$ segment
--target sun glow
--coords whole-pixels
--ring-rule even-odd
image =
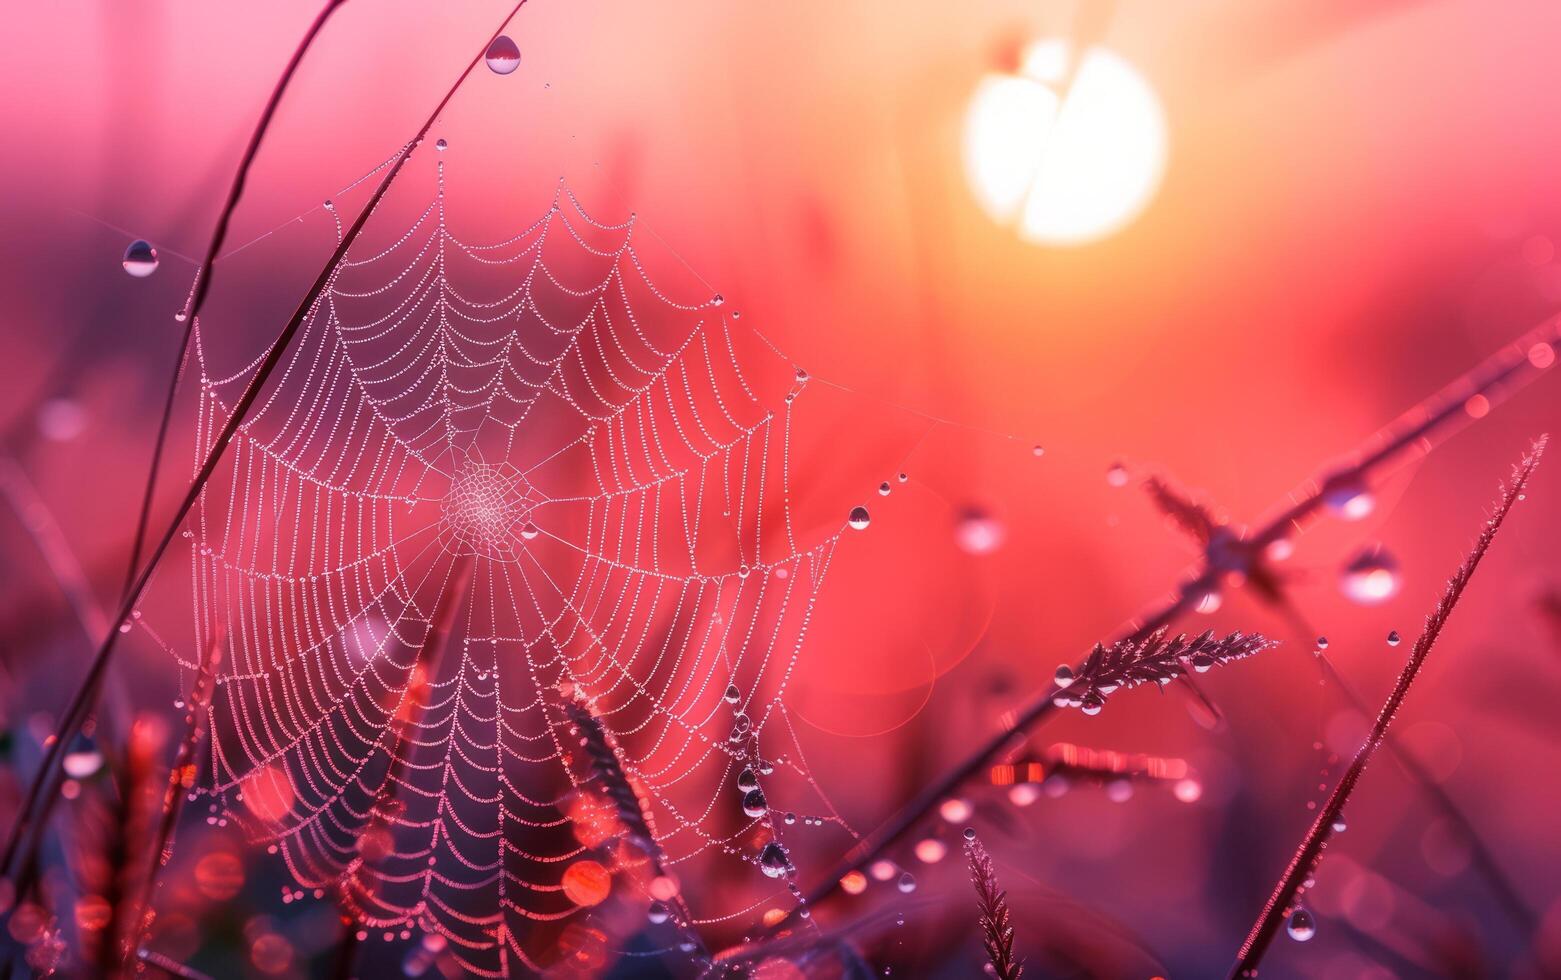
[[[978,85],[967,110],[963,147],[966,175],[981,206],[993,219],[1016,228],[1023,239],[1040,244],[1077,245],[1103,238],[1132,221],[1152,199],[1165,167],[1167,137],[1164,113],[1151,87],[1133,66],[1102,47],[1087,50],[1070,85],[1067,81],[1070,53],[1068,42],[1054,39],[1035,43],[1025,53],[1017,74],[988,74]]]

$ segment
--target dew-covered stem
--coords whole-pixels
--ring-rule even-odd
[[[1334,831],[1334,826],[1371,758],[1384,741],[1397,712],[1468,583],[1512,507],[1520,499],[1543,452],[1547,438],[1541,437],[1518,464],[1509,486],[1505,487],[1496,507],[1464,561],[1453,574],[1414,645],[1408,659],[1366,739],[1303,838],[1238,953],[1231,978],[1254,977],[1260,963],[1281,923],[1292,911],[1292,905],[1315,868]]]

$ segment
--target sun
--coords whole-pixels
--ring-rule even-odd
[[[1094,46],[1085,52],[1071,85],[1063,96],[1071,48],[1065,40],[1051,39],[1035,43],[1026,51],[1017,74],[989,74],[978,83],[966,115],[963,150],[967,178],[980,205],[996,221],[1015,228],[1023,239],[1039,244],[1076,246],[1106,237],[1132,221],[1152,199],[1163,174],[1167,152],[1167,129],[1163,110],[1152,88],[1133,66],[1109,50]]]

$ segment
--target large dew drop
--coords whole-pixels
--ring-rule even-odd
[[[507,36],[501,35],[490,44],[485,55],[486,65],[496,74],[507,75],[515,71],[520,64],[521,54],[515,42]]]
[[[1400,583],[1400,576],[1397,562],[1384,548],[1376,546],[1364,550],[1342,570],[1340,582],[1341,591],[1349,598],[1358,603],[1370,605],[1384,602],[1397,593]]]
[[[127,273],[136,278],[145,278],[153,274],[159,265],[157,250],[147,241],[138,239],[132,242],[126,250],[122,262],[123,267]]]
[[[763,849],[760,859],[760,867],[765,875],[772,878],[779,878],[786,875],[790,866],[789,856],[783,847],[774,841],[770,841]]]
[[[856,530],[864,530],[870,525],[870,516],[866,507],[862,506],[858,506],[853,508],[848,517],[848,523],[850,527]]]
[[[917,884],[915,877],[908,871],[901,873],[897,882],[897,887],[900,892],[908,894],[915,891]]]
[[[1287,922],[1287,933],[1294,941],[1305,942],[1313,938],[1316,932],[1316,925],[1311,913],[1304,908],[1298,906],[1290,916]]]
[[[743,811],[748,817],[755,818],[763,817],[768,811],[767,801],[761,790],[755,789],[745,795],[743,801]]]

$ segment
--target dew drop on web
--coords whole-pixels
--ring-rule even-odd
[[[1397,630],[1391,630],[1387,636],[1386,640],[1389,646],[1397,646],[1401,641],[1401,636]]]
[[[772,878],[779,878],[785,875],[789,868],[790,864],[788,855],[784,848],[775,841],[771,841],[765,845],[760,858],[760,867],[765,875]]]
[[[533,523],[528,522],[523,527],[520,533],[523,540],[533,540],[540,535],[540,529]]]
[[[735,684],[730,684],[723,695],[724,700],[728,703],[735,704],[741,699],[741,692]]]
[[[137,278],[145,278],[153,274],[159,265],[158,252],[148,241],[137,239],[130,244],[124,254],[122,265],[126,272]]]
[[[897,887],[900,892],[908,894],[915,891],[917,884],[916,879],[910,872],[906,871],[901,874],[897,882]]]
[[[665,923],[670,916],[670,911],[668,907],[664,902],[658,901],[653,901],[649,907],[648,912],[648,918],[651,923],[656,924]]]
[[[516,43],[509,36],[501,35],[493,40],[485,54],[485,61],[490,70],[499,75],[507,75],[515,71],[520,64],[521,54]]]
[[[1290,915],[1286,927],[1287,933],[1294,941],[1305,942],[1313,938],[1316,932],[1315,922],[1310,912],[1304,908],[1298,906]]]
[[[1129,475],[1125,466],[1118,462],[1111,465],[1106,472],[1106,481],[1110,486],[1119,488],[1125,486],[1129,481]]]
[[[862,506],[856,506],[850,513],[848,519],[848,523],[850,527],[856,530],[864,530],[870,525],[870,516],[866,507]]]
[[[767,801],[762,791],[755,789],[745,795],[743,801],[743,811],[748,817],[757,818],[764,816],[768,811]]]

